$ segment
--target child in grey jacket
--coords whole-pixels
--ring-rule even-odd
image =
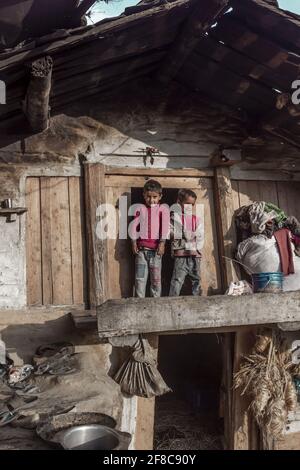
[[[177,209],[171,215],[170,232],[172,256],[174,257],[174,267],[170,287],[169,296],[179,296],[186,277],[190,277],[192,284],[192,295],[201,295],[200,276],[200,272],[201,250],[203,242],[203,228],[198,217],[192,214],[198,196],[192,190],[186,189],[181,189],[178,194],[177,203]]]

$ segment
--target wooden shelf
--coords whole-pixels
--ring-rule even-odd
[[[9,216],[14,214],[21,215],[28,211],[28,209],[23,207],[14,207],[12,208],[0,208],[0,216]]]

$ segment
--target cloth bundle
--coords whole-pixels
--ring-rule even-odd
[[[249,273],[272,272],[282,271],[286,275],[295,274],[293,252],[300,257],[300,223],[294,216],[288,217],[283,210],[271,203],[260,201],[247,206],[244,206],[238,209],[235,214],[235,220],[237,231],[237,235],[239,244],[236,257],[238,261],[244,265]]]

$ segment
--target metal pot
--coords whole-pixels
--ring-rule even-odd
[[[120,443],[119,433],[106,426],[100,425],[84,425],[82,426],[78,426],[71,428],[64,432],[63,436],[61,436],[61,444],[65,450],[112,450],[117,448]]]

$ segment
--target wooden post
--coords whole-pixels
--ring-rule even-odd
[[[224,291],[227,289],[230,283],[237,280],[237,275],[233,263],[226,258],[233,259],[234,257],[234,252],[236,245],[236,233],[234,225],[233,216],[234,212],[233,193],[230,176],[230,169],[227,167],[216,167],[214,172],[215,194],[214,192],[215,200],[216,220],[219,245],[220,262],[222,283]]]
[[[247,331],[239,331],[235,332],[234,354],[232,358],[232,335],[228,333],[224,335],[223,356],[223,366],[225,369],[223,373],[223,380],[226,392],[224,423],[225,445],[227,449],[244,450],[255,448],[256,436],[256,428],[250,413],[248,410],[249,403],[246,397],[242,397],[239,390],[232,391],[233,377],[233,372],[237,372],[243,354],[249,353],[252,337],[251,330]],[[221,273],[223,288],[227,288],[230,283],[237,280],[237,275],[233,263],[225,258],[233,259],[236,245],[236,232],[233,219],[234,211],[232,188],[230,176],[230,169],[227,167],[215,167],[215,201],[217,228],[218,232]]]
[[[216,167],[214,174],[214,194],[218,240],[220,263],[220,269],[223,291],[225,292],[230,282],[236,280],[236,275],[232,263],[223,257],[233,258],[233,248],[236,244],[236,237],[234,227],[232,223],[234,209],[233,204],[232,189],[230,177],[230,171],[228,167]],[[222,381],[223,389],[225,393],[224,398],[224,447],[228,450],[232,448],[232,398],[233,362],[232,351],[233,333],[226,333],[223,335],[222,352],[222,360],[223,374]]]
[[[85,206],[86,220],[87,252],[88,278],[88,291],[89,307],[94,308],[98,305],[102,304],[106,299],[107,293],[107,278],[108,268],[107,241],[98,237],[96,232],[98,220],[97,217],[97,210],[100,205],[105,203],[105,179],[104,166],[98,163],[93,164],[85,163],[84,168]]]
[[[152,450],[154,445],[155,403],[155,397],[150,398],[146,398],[138,397],[137,406],[137,417],[135,435],[134,450]],[[155,356],[156,360],[158,355],[158,350],[159,336],[153,334],[144,336],[148,340],[154,351]]]
[[[24,112],[28,120],[32,130],[35,132],[41,132],[47,129],[49,125],[50,109],[49,104],[51,85],[53,62],[51,57],[48,56],[34,61],[31,65],[31,77],[24,102],[23,107]]]
[[[234,391],[233,395],[232,404],[232,446],[233,450],[258,450],[257,427],[251,414],[248,410],[250,402],[248,396],[241,396],[240,389]],[[255,328],[243,331],[238,331],[235,336],[234,368],[233,369],[235,373],[239,369],[241,361],[244,355],[249,354],[254,343]]]

